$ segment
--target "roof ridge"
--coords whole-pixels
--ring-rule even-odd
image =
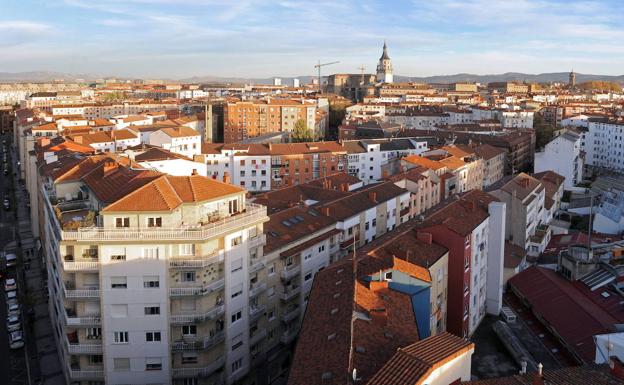
[[[179,195],[167,177],[168,176],[167,174],[163,174],[163,175],[151,182],[155,182],[159,180],[163,179],[175,194],[175,195],[179,201],[183,203],[184,201]],[[165,198],[162,191],[161,190],[156,184],[154,184],[159,194],[163,200],[165,204],[170,210],[173,209]]]

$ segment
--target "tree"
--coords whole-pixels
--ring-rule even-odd
[[[539,149],[543,148],[545,145],[553,139],[556,128],[553,126],[544,122],[542,116],[539,114],[535,114],[534,119],[533,127],[535,131],[536,139],[536,148]]]
[[[621,92],[622,88],[621,85],[615,82],[603,81],[588,81],[580,84],[579,87],[580,89],[587,90],[602,91]]]
[[[311,132],[306,123],[303,119],[299,119],[295,123],[291,138],[293,142],[305,142],[312,141],[313,139]]]

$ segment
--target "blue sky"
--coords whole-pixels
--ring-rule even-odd
[[[358,72],[357,67],[364,65],[369,72],[373,72],[385,38],[397,74],[419,76],[465,72],[483,74],[515,71],[532,73],[568,71],[572,68],[578,72],[618,75],[624,73],[624,1],[502,0],[434,0],[430,1],[352,0],[0,0],[0,71],[12,72],[41,70],[123,76],[180,78],[198,75],[256,77],[313,75],[315,61],[341,61],[326,72]]]

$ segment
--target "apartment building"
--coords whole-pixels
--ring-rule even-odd
[[[581,139],[581,135],[571,130],[567,130],[549,142],[542,150],[535,153],[535,158],[534,171],[537,173],[548,171],[553,171],[565,178],[565,188],[572,188],[582,181],[585,155],[582,150]]]
[[[483,183],[482,185],[484,189],[502,179],[504,175],[506,155],[505,151],[503,149],[492,146],[488,144],[483,144],[474,148],[474,152],[483,160]]]
[[[208,176],[206,168],[206,164],[194,161],[182,155],[174,153],[158,147],[151,147],[144,149],[132,149],[127,151],[126,155],[138,163],[143,168],[154,170],[176,176],[188,176],[194,173],[204,176]]]
[[[536,231],[551,230],[542,226],[545,210],[545,202],[546,192],[542,183],[537,179],[525,173],[520,174],[502,181],[497,185],[491,186],[490,193],[498,198],[507,204],[506,229],[506,238],[509,242],[522,248],[530,252],[529,246],[532,241],[531,237],[536,235]],[[534,253],[540,250],[533,250]]]
[[[134,102],[125,102],[118,104],[93,103],[75,104],[61,104],[52,106],[51,111],[53,116],[78,115],[90,119],[102,118],[109,119],[116,116],[123,115],[134,115],[149,112],[154,112],[166,110],[179,110],[179,105],[175,102],[142,100]]]
[[[392,175],[400,171],[401,167],[400,159],[410,155],[417,155],[429,150],[427,138],[389,138],[387,139],[373,139],[349,141],[343,141],[342,145],[345,149],[348,155],[348,173],[360,179],[366,183],[376,182],[388,175]]]
[[[440,202],[441,180],[439,176],[431,169],[424,167],[417,167],[389,177],[388,179],[392,181],[398,186],[407,190],[410,192],[410,212],[409,217],[414,218],[436,205]]]
[[[588,124],[588,130],[585,134],[584,146],[581,150],[585,152],[585,163],[589,166],[621,172],[624,168],[624,121],[620,120],[607,120],[601,119],[599,120],[590,120]]]
[[[269,99],[265,100],[243,101],[228,102],[224,106],[224,143],[232,143],[255,137],[277,132],[291,133],[297,121],[303,120],[308,128],[313,131],[315,126],[316,112],[316,104],[304,100],[278,99]]]
[[[118,163],[105,154],[85,158],[71,167],[42,174],[40,188],[45,228],[42,238],[49,276],[50,313],[67,383],[198,384],[233,383],[244,377],[258,362],[258,352],[263,352],[263,337],[256,333],[265,329],[264,294],[258,291],[256,283],[264,280],[263,223],[267,221],[266,208],[246,202],[244,189],[197,175],[178,177],[128,166],[128,162]]]
[[[477,190],[462,194],[459,198],[447,200],[441,207],[426,218],[422,224],[417,227],[421,237],[431,237],[432,241],[449,249],[448,275],[447,330],[456,335],[466,337],[473,334],[486,313],[498,315],[502,305],[505,220],[506,205],[491,195]]]

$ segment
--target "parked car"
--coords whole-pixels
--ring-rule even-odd
[[[7,311],[8,315],[20,314],[20,306],[17,300],[12,300],[8,302],[7,303]]]
[[[17,290],[17,286],[16,281],[14,278],[7,278],[5,282],[5,291],[7,292]]]
[[[9,334],[9,347],[12,349],[18,349],[23,347],[24,346],[23,333],[22,331],[15,331]]]
[[[12,267],[16,265],[17,263],[17,258],[16,254],[11,253],[7,253],[5,257],[7,267]]]
[[[10,292],[6,292],[6,298],[7,302],[13,300],[17,300],[17,291],[8,291]]]
[[[11,315],[7,317],[7,319],[6,324],[8,333],[9,332],[13,332],[14,331],[21,330],[21,326],[20,319],[19,315]]]

